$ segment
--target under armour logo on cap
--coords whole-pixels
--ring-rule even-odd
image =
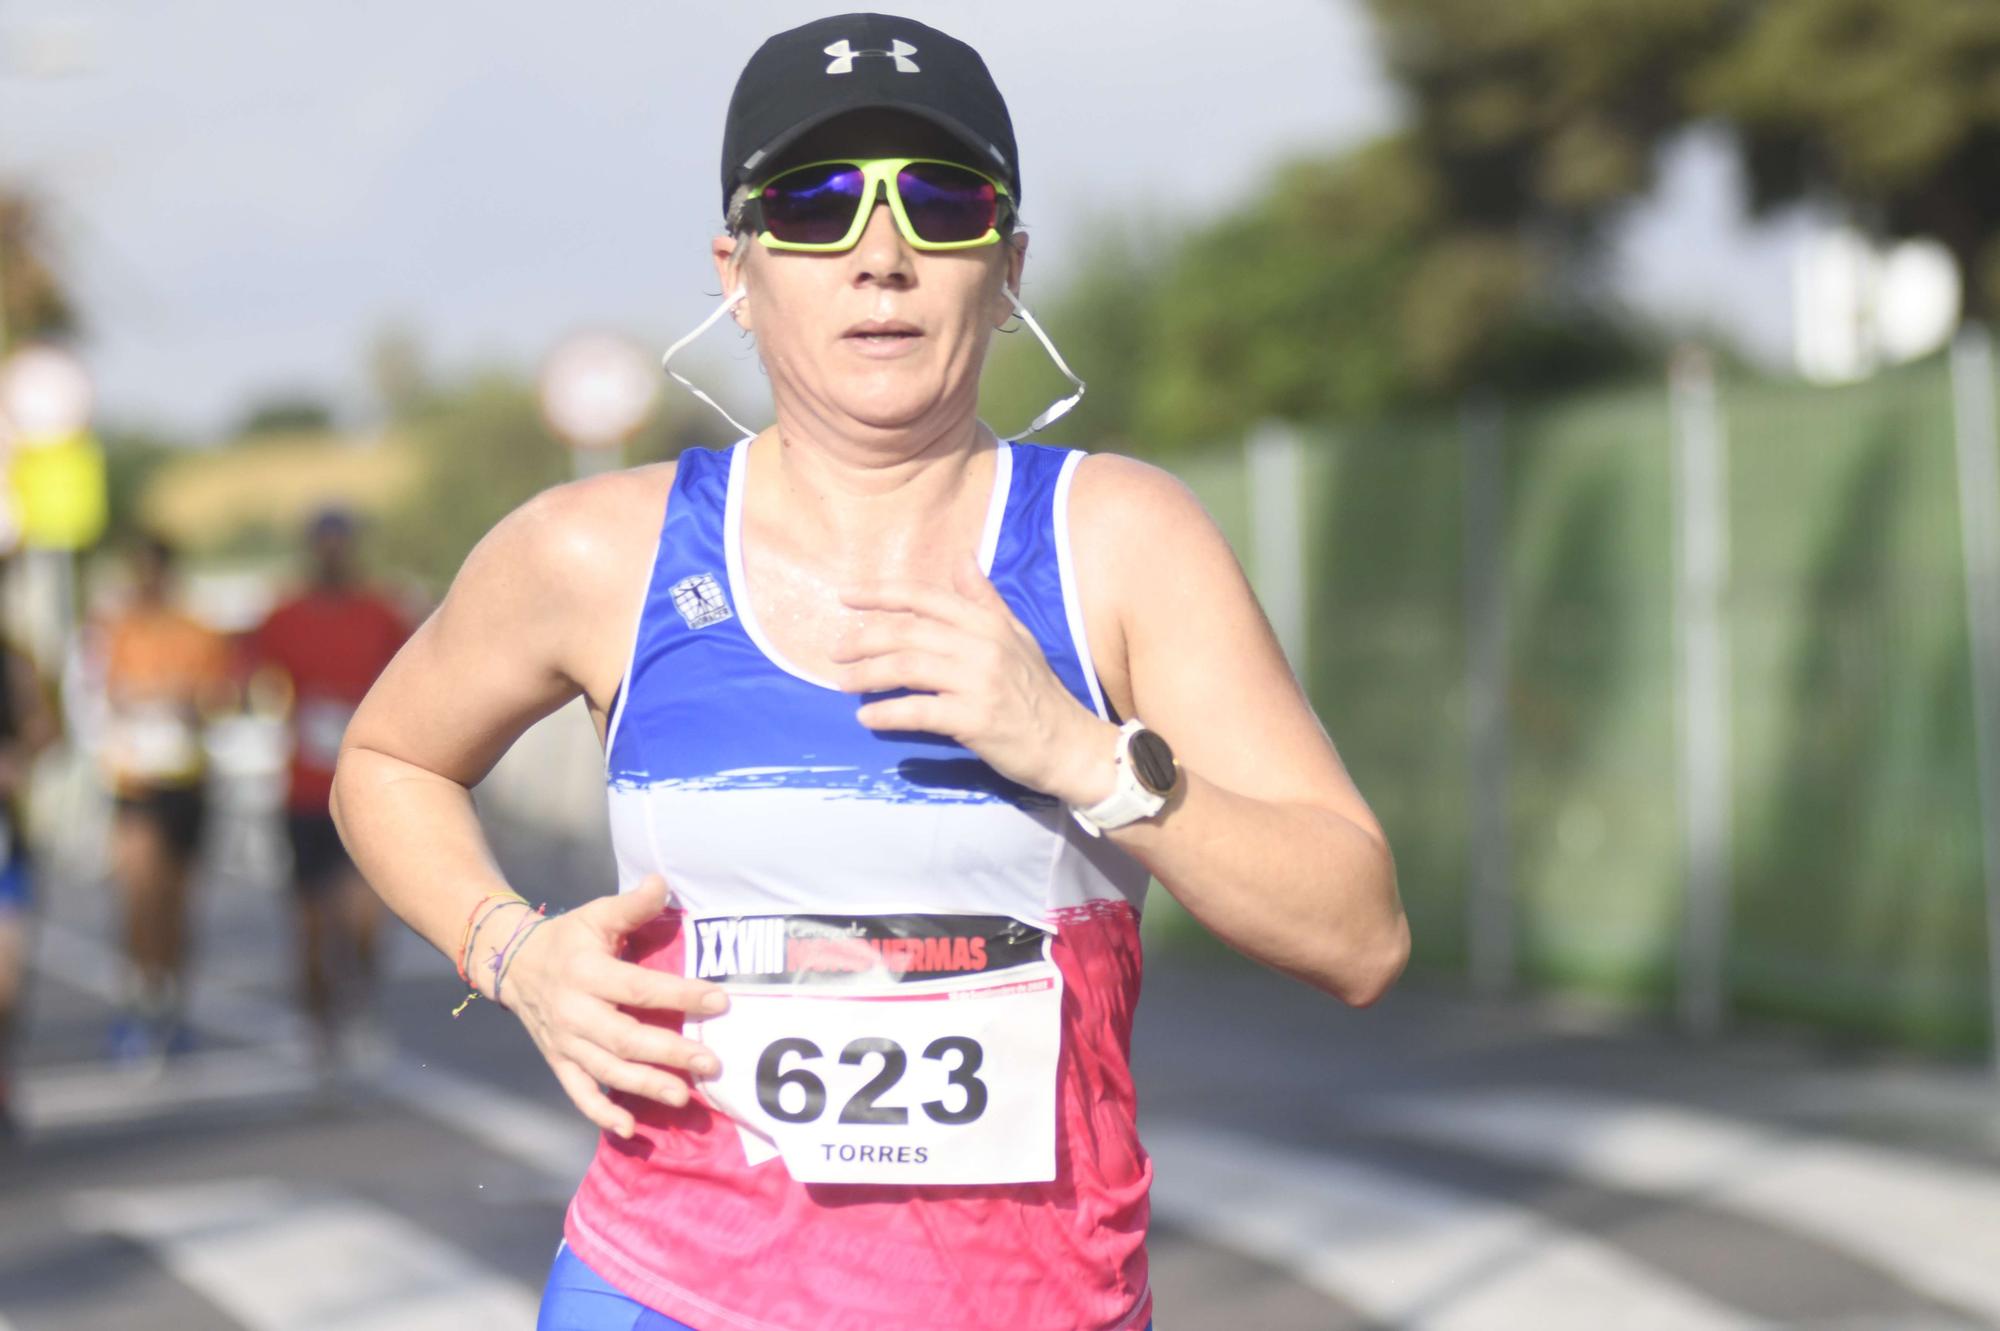
[[[916,47],[902,40],[893,40],[889,50],[869,49],[855,50],[849,40],[843,39],[824,48],[824,53],[834,57],[825,71],[828,75],[845,74],[852,72],[855,59],[863,57],[875,57],[893,60],[896,72],[907,73],[919,72],[919,66],[907,57],[916,54]]]

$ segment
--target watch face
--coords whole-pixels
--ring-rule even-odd
[[[1153,731],[1142,729],[1134,732],[1129,742],[1128,753],[1132,768],[1142,785],[1155,795],[1166,795],[1173,787],[1176,776],[1176,768],[1172,750],[1166,741]]]

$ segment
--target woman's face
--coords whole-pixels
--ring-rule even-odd
[[[1012,314],[1002,286],[1017,288],[1025,255],[1025,235],[973,250],[934,252],[915,249],[904,240],[879,193],[868,224],[853,249],[831,254],[772,251],[751,238],[718,237],[712,248],[726,291],[741,285],[748,293],[735,312],[740,323],[754,333],[780,412],[803,412],[820,420],[894,431],[973,418],[978,379],[993,330]],[[870,134],[867,152],[844,151],[855,156],[922,155],[937,151],[900,134],[896,148]],[[809,145],[819,159],[842,156],[843,150]]]

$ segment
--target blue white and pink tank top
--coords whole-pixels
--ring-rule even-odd
[[[610,819],[621,890],[657,872],[673,890],[667,914],[628,940],[628,957],[648,967],[718,980],[731,990],[731,1012],[687,1030],[719,1051],[725,1071],[683,1110],[627,1096],[639,1128],[630,1141],[606,1135],[567,1215],[566,1238],[585,1262],[637,1299],[704,1331],[1137,1331],[1151,1315],[1145,1247],[1151,1167],[1138,1141],[1127,1054],[1142,970],[1137,922],[1148,875],[1108,841],[1086,836],[1057,801],[1009,782],[960,744],[932,734],[871,732],[854,715],[862,700],[785,662],[761,632],[744,590],[741,532],[749,443],[681,454],[631,658],[606,734]],[[1068,541],[1067,497],[1080,452],[1002,442],[979,554],[994,583],[1078,703],[1108,718],[1087,642]]]

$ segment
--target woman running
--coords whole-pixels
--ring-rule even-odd
[[[756,337],[777,421],[734,444],[549,490],[495,526],[352,719],[337,770],[335,812],[355,859],[392,909],[459,964],[473,990],[516,1014],[581,1112],[604,1134],[568,1213],[539,1326],[710,1331],[1106,1331],[1147,1326],[1147,1158],[1138,1140],[1127,1050],[1141,972],[1138,912],[1149,874],[1234,948],[1358,1005],[1375,1000],[1402,969],[1409,943],[1385,840],[1298,687],[1224,539],[1180,483],[1140,462],[998,439],[974,414],[990,334],[1021,310],[1020,176],[1008,111],[977,53],[927,25],[874,14],[828,18],[770,38],[744,69],[728,111],[721,186],[727,230],[712,245],[729,315]],[[618,892],[544,919],[505,880],[483,844],[468,791],[530,724],[581,694],[605,745]],[[1187,1050],[1221,1068],[1227,1051]]]

